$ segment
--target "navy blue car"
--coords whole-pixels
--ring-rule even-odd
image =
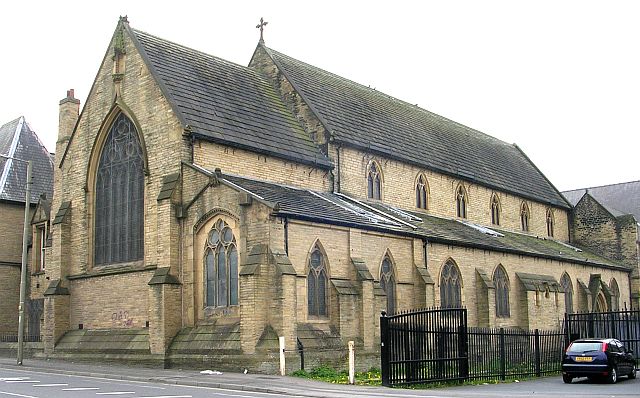
[[[631,379],[636,378],[636,360],[631,350],[626,347],[619,340],[607,338],[609,339],[582,339],[576,340],[570,344],[565,353],[562,363],[562,374],[564,383],[570,383],[575,377],[588,377],[591,379],[600,378],[605,380],[610,383],[615,383],[621,375],[627,376]]]

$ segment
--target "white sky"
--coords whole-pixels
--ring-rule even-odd
[[[120,15],[128,15],[131,26],[155,35],[246,66],[260,35],[255,26],[263,16],[267,22],[264,39],[268,46],[293,57],[382,91],[521,147],[547,177],[561,190],[639,180],[640,121],[637,116],[640,105],[640,2],[636,1],[373,1],[188,1],[21,1],[3,2],[0,26],[1,71],[0,125],[23,115],[50,151],[54,151],[58,119],[58,103],[72,87],[83,105]]]

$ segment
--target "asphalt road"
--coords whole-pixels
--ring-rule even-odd
[[[12,369],[0,368],[0,398],[16,397],[27,398],[78,398],[93,397],[181,398],[222,397],[251,398],[271,398],[285,396],[281,394],[167,384],[159,382],[128,381],[23,369]],[[550,377],[520,382],[442,388],[422,390],[377,388],[367,389],[352,389],[348,386],[327,385],[326,389],[319,385],[307,385],[300,383],[298,387],[283,388],[289,397],[315,396],[320,397],[377,398],[381,397],[426,398],[464,397],[477,398],[538,397],[543,398],[640,397],[640,378],[631,381],[622,376],[617,384],[593,383],[580,378],[568,385],[563,383],[560,377]]]

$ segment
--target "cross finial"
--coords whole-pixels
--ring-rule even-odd
[[[260,29],[260,38],[259,42],[262,43],[264,43],[263,36],[263,29],[268,23],[269,22],[265,22],[261,16],[260,23],[255,27]]]

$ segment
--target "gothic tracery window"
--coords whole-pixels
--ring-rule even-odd
[[[426,179],[424,175],[420,175],[417,181],[416,186],[416,208],[427,209],[427,186]]]
[[[457,217],[464,218],[468,217],[467,216],[467,198],[465,189],[461,186],[457,189],[456,196],[456,205]]]
[[[378,165],[373,161],[368,168],[367,177],[367,197],[371,199],[381,199],[381,174]]]
[[[551,209],[548,209],[547,212],[546,217],[547,235],[550,237],[554,237],[554,221],[553,214]]]
[[[564,273],[561,278],[560,283],[563,288],[564,292],[565,302],[565,313],[573,313],[573,289],[571,280],[568,274]]]
[[[520,213],[521,227],[522,231],[527,232],[529,231],[529,223],[530,213],[529,208],[526,202],[522,202]]]
[[[380,280],[380,286],[385,292],[387,296],[387,313],[392,315],[395,311],[395,300],[396,302],[395,287],[396,289],[393,270],[393,266],[388,256],[386,256],[382,263],[381,269]]]
[[[226,307],[238,304],[238,254],[236,240],[232,230],[228,224],[219,218],[214,224],[208,234],[205,246],[205,254],[204,258],[205,268],[205,302],[207,307]]]
[[[144,185],[144,164],[142,147],[135,127],[131,120],[122,113],[117,116],[110,129],[102,150],[97,168],[95,192],[95,266],[135,261],[143,259]]]
[[[452,261],[448,261],[444,266],[440,278],[440,292],[441,308],[460,308],[462,305],[461,293],[462,281],[458,268]]]
[[[491,220],[492,224],[496,225],[500,225],[500,204],[497,195],[493,195],[491,202]]]
[[[497,317],[510,317],[509,289],[509,281],[505,269],[500,265],[495,271],[493,280],[495,288],[496,312]]]
[[[328,314],[327,295],[328,275],[325,257],[316,245],[311,253],[309,260],[309,270],[307,278],[308,315],[312,317],[326,317]]]

